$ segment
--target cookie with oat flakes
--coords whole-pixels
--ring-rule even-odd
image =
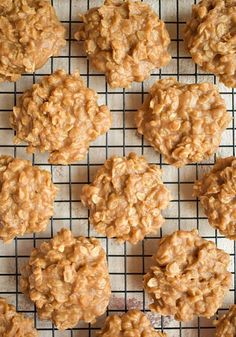
[[[217,248],[215,243],[206,240],[199,236],[197,230],[187,231],[180,230],[162,238],[154,258],[155,263],[144,277],[144,287],[151,299],[150,309],[162,315],[173,315],[176,320],[183,321],[190,321],[196,316],[209,318],[213,316],[222,303],[225,296],[230,287],[232,274],[227,270],[230,262],[230,256],[225,252]]]
[[[215,336],[218,337],[235,337],[236,335],[236,304],[232,305],[227,313],[222,316],[219,320],[215,322],[216,324],[216,332]]]
[[[131,310],[121,315],[114,315],[106,318],[105,324],[102,330],[97,333],[97,337],[126,337],[130,336],[135,337],[167,337],[167,334],[157,331],[153,328],[149,319],[145,314],[138,310]]]
[[[61,330],[72,328],[81,320],[87,323],[92,323],[106,311],[111,293],[109,272],[108,271],[105,251],[98,240],[94,238],[74,237],[70,230],[66,229],[62,229],[48,242],[43,242],[39,247],[34,249],[27,264],[22,268],[20,282],[21,290],[34,302],[40,319],[45,320],[50,320]]]
[[[38,337],[38,335],[37,331],[33,326],[33,319],[29,318],[25,316],[21,313],[16,312],[16,308],[12,305],[8,304],[6,300],[2,298],[0,298],[0,336],[3,337]]]
[[[227,111],[225,103],[218,90],[213,84],[209,83],[189,84],[179,83],[173,78],[166,78],[155,82],[143,104],[136,114],[136,122],[138,131],[151,145],[154,149],[162,154],[166,162],[177,167],[181,167],[185,165],[202,161],[210,157],[217,149],[221,141],[222,134],[231,120],[231,117]]]
[[[27,233],[32,233],[44,231],[49,222],[50,217],[53,215],[53,205],[56,195],[57,189],[52,181],[50,172],[41,169],[35,166],[32,166],[31,162],[9,156],[0,156],[0,238],[5,242],[10,242],[17,236],[21,236]]]
[[[209,222],[212,227],[219,230],[220,233],[224,235],[229,239],[236,240],[236,157],[219,158],[210,172],[206,174],[194,184],[194,190],[193,188],[194,196],[199,198]]]
[[[105,73],[109,85],[114,88],[119,87],[125,88],[130,86],[133,81],[142,82],[150,76],[152,70],[162,67],[168,64],[171,58],[168,52],[168,46],[170,43],[170,38],[165,26],[164,22],[159,19],[157,15],[148,4],[140,1],[127,0],[123,1],[119,0],[105,0],[104,4],[100,7],[91,9],[81,17],[83,22],[75,36],[78,41],[84,41],[84,48],[93,65],[97,70]]]
[[[65,34],[65,29],[58,19],[55,12],[54,8],[48,0],[1,0],[0,5],[0,57],[0,82],[5,81],[15,81],[20,78],[22,73],[32,73],[43,66],[48,60],[52,56],[58,55],[60,49],[66,45]]]
[[[145,235],[157,232],[164,222],[164,219],[161,213],[168,205],[171,197],[170,193],[161,180],[161,170],[155,165],[149,165],[144,157],[139,157],[136,153],[131,153],[126,157],[113,157],[107,160],[102,168],[98,171],[94,180],[90,185],[85,185],[82,190],[81,197],[82,203],[90,209],[90,219],[96,231],[110,238],[114,238],[119,242],[129,241],[130,243],[135,244],[144,239]]]
[[[219,77],[219,80],[229,87],[236,87],[236,0],[203,0],[198,3],[199,4],[193,5],[192,16],[185,29],[184,36],[186,47],[190,53],[194,62],[200,66],[203,70],[214,74]]]
[[[64,70],[58,70],[52,74],[43,78],[39,83],[33,85],[32,89],[27,90],[20,98],[19,102],[13,109],[10,121],[16,132],[14,142],[17,144],[23,141],[28,143],[28,152],[33,153],[37,150],[41,152],[49,151],[49,163],[66,165],[84,159],[87,153],[91,142],[95,140],[98,136],[107,132],[111,126],[111,114],[107,106],[103,105],[99,107],[97,101],[98,97],[95,91],[85,86],[82,79],[78,73],[70,74],[66,74]]]

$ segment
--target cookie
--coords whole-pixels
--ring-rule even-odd
[[[210,172],[206,174],[194,184],[194,195],[199,198],[209,222],[212,227],[219,230],[220,233],[230,239],[236,240],[236,157],[219,158]]]
[[[200,66],[203,70],[214,74],[219,77],[219,80],[229,87],[236,87],[236,37],[235,33],[236,19],[236,0],[202,0],[197,5],[193,5],[192,16],[185,29],[184,38],[187,49],[190,53],[194,62]]]
[[[111,114],[106,105],[98,106],[97,100],[98,98],[94,90],[85,87],[81,77],[78,72],[72,75],[67,74],[62,70],[58,70],[49,76],[43,78],[38,84],[34,84],[32,88],[26,91],[21,97],[18,104],[13,109],[10,121],[16,132],[16,136],[14,139],[15,144],[25,141],[28,145],[28,152],[33,153],[37,150],[41,152],[49,151],[49,163],[66,165],[81,160],[86,156],[90,143],[95,140],[98,136],[107,132],[111,125]]]
[[[28,160],[17,159],[10,156],[0,156],[0,238],[5,242],[9,242],[17,236],[21,236],[27,233],[32,233],[44,231],[49,222],[50,217],[53,215],[53,203],[56,195],[57,189],[52,182],[50,173],[35,166],[33,166]]]
[[[153,328],[149,319],[141,311],[137,310],[131,310],[119,316],[120,315],[114,315],[106,318],[105,324],[101,331],[97,332],[97,337],[124,337],[128,336],[141,337],[168,337],[165,333],[158,332]]]
[[[222,303],[226,292],[229,290],[231,282],[231,274],[227,269],[230,262],[230,256],[222,250],[218,249],[214,243],[201,238],[198,234],[197,230],[185,231],[176,231],[176,232],[161,239],[157,252],[154,257],[155,264],[151,266],[150,271],[144,276],[144,286],[152,301],[149,309],[162,315],[173,315],[176,320],[181,321],[191,321],[195,316],[199,316],[209,318],[215,313]]]
[[[120,87],[124,88],[130,86],[133,81],[141,82],[148,78],[152,70],[162,67],[168,64],[171,58],[167,50],[170,43],[170,38],[165,26],[164,22],[159,19],[157,15],[148,4],[140,1],[134,1],[128,0],[124,1],[110,0],[106,0],[101,7],[90,9],[82,18],[83,23],[74,37],[80,41],[84,41],[84,48],[94,68],[104,73],[109,84],[113,88]]]
[[[37,331],[33,326],[33,320],[27,317],[20,313],[17,313],[15,307],[9,304],[8,304],[6,300],[2,298],[0,298],[0,336],[3,337],[38,337],[38,335]]]
[[[107,268],[106,255],[99,241],[93,238],[80,237],[76,238],[72,235],[71,231],[63,228],[56,236],[48,242],[44,242],[37,248],[32,251],[29,261],[22,269],[21,274],[20,285],[22,292],[26,294],[36,306],[37,312],[41,320],[50,320],[61,330],[72,328],[81,320],[87,323],[92,323],[106,311],[111,293],[109,273]]]
[[[136,114],[136,122],[138,131],[151,145],[154,149],[162,154],[166,162],[177,167],[181,167],[188,164],[199,162],[209,158],[217,149],[221,141],[222,134],[231,120],[231,116],[227,113],[226,106],[217,89],[212,83],[187,84],[179,83],[173,78],[168,78],[156,82],[151,88],[149,93],[142,106]]]
[[[218,337],[235,337],[236,335],[236,306],[235,304],[231,306],[228,312],[219,319],[216,323],[216,332],[215,336]]]
[[[65,34],[65,29],[58,19],[54,9],[48,0],[1,0],[0,7],[0,42],[1,46],[0,51],[0,82],[5,81],[15,81],[20,78],[22,73],[31,73],[40,68],[47,62],[50,57],[58,54],[62,47],[66,45]]]
[[[134,153],[130,153],[127,157],[113,157],[107,160],[102,168],[98,171],[94,180],[90,185],[86,185],[82,188],[81,199],[82,203],[90,209],[90,220],[97,232],[111,238],[115,237],[118,242],[128,241],[134,244],[143,239],[145,235],[157,232],[164,222],[164,219],[160,212],[168,206],[170,199],[170,193],[164,185],[161,179],[161,170],[155,165],[149,165],[144,157],[140,157]]]

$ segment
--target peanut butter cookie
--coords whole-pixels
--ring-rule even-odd
[[[149,308],[153,311],[165,315],[174,315],[175,320],[184,321],[190,321],[196,316],[200,316],[210,318],[215,313],[222,303],[223,299],[231,284],[231,273],[227,271],[230,261],[230,256],[222,250],[218,249],[213,242],[205,240],[199,236],[196,230],[190,231],[178,231],[161,239],[156,255],[154,256],[155,264],[144,278],[144,286],[153,301]]]
[[[212,83],[188,84],[183,84],[178,82],[173,78],[168,78],[156,82],[151,88],[149,93],[143,105],[136,115],[136,122],[138,130],[153,147],[157,151],[163,154],[166,162],[177,167],[181,167],[187,164],[199,162],[210,157],[220,145],[222,134],[231,120],[231,116],[227,113],[226,106],[217,89]]]
[[[16,308],[13,306],[8,304],[5,299],[1,298],[0,299],[0,336],[3,337],[38,337],[38,334],[36,330],[33,326],[33,320],[29,318],[24,316],[23,314],[19,313],[16,312]]]
[[[221,234],[225,235],[228,239],[236,240],[236,157],[228,157],[226,158],[218,159],[212,170],[195,183],[194,188],[194,196],[198,196],[208,218],[210,225],[219,230]]]
[[[106,256],[105,252],[101,246],[99,241],[93,238],[88,239],[84,237],[74,238],[70,230],[62,229],[55,237],[48,242],[44,242],[37,248],[32,251],[29,261],[23,268],[20,283],[22,292],[29,296],[36,306],[39,318],[43,320],[51,320],[61,330],[74,327],[81,319],[88,323],[95,322],[96,318],[104,313],[108,304],[111,292],[109,275],[107,267]]]
[[[185,30],[185,44],[192,57],[193,61],[199,65],[204,70],[212,73],[219,77],[219,80],[229,87],[236,87],[236,0],[202,0],[197,5],[193,5],[192,13],[192,17],[188,23]]]
[[[130,336],[137,337],[167,337],[166,333],[157,332],[151,325],[151,323],[147,317],[141,311],[137,310],[131,310],[126,313],[120,316],[116,315],[111,316],[106,319],[105,325],[101,331],[97,333],[97,337],[126,337]]]
[[[93,8],[82,16],[83,25],[79,27],[79,31],[75,34],[75,38],[80,41],[84,41],[84,48],[90,59],[93,65],[97,70],[105,73],[108,82],[111,87],[129,87],[133,81],[140,82],[148,78],[152,70],[164,66],[170,61],[171,57],[167,50],[170,40],[169,35],[165,27],[164,22],[160,20],[155,12],[151,9],[149,5],[139,1],[135,1],[127,0],[123,1],[111,0],[106,0],[102,6],[98,8]]]
[[[52,182],[51,175],[48,171],[42,170],[35,166],[32,166],[31,162],[26,160],[18,159],[8,156],[0,156],[0,238],[5,242],[9,242],[17,236],[21,236],[27,233],[41,232],[45,230],[50,218],[53,214],[53,203],[56,195],[57,189]]]
[[[48,0],[1,0],[0,5],[0,46],[0,81],[15,81],[20,78],[21,74],[25,72],[33,72],[43,66],[51,56],[57,55],[62,47],[66,45],[65,34],[65,29],[58,19],[54,9]]]
[[[126,157],[113,157],[107,160],[102,168],[98,172],[92,184],[83,186],[81,197],[82,203],[90,209],[90,219],[97,232],[111,238],[115,237],[118,242],[128,241],[133,244],[143,239],[145,235],[158,232],[157,231],[165,221],[160,212],[166,208],[170,200],[170,193],[164,185],[161,179],[161,170],[155,165],[149,165],[145,159],[136,155],[135,153],[131,153]]]
[[[10,119],[12,126],[16,131],[16,136],[14,142],[17,144],[24,140],[29,144],[28,149],[28,153],[34,153],[37,149],[41,152],[49,151],[49,162],[53,164],[61,164],[66,165],[84,159],[87,153],[90,143],[100,135],[108,131],[111,125],[111,114],[106,105],[98,106],[97,101],[97,94],[92,89],[86,88],[78,72],[72,75],[67,74],[62,70],[58,70],[53,74],[43,78],[41,82],[33,85],[32,89],[26,91],[20,99],[18,105],[13,108],[13,112]]]

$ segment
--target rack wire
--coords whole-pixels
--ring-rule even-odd
[[[133,118],[136,110],[141,104],[151,85],[157,79],[172,76],[183,82],[196,82],[209,81],[217,84],[226,101],[228,110],[234,119],[236,99],[234,91],[221,85],[213,75],[204,73],[195,65],[183,48],[182,31],[194,1],[186,0],[146,0],[166,23],[172,41],[171,46],[172,62],[166,67],[153,73],[150,79],[140,84],[134,84],[130,89],[118,90],[110,89],[105,82],[104,75],[97,73],[91,67],[79,44],[73,38],[74,33],[79,24],[78,13],[100,4],[100,0],[51,0],[58,14],[68,31],[67,44],[61,56],[51,58],[45,67],[33,74],[26,74],[16,83],[0,84],[0,153],[30,159],[34,165],[39,165],[51,171],[54,182],[60,189],[55,205],[55,214],[46,232],[17,238],[9,245],[0,244],[0,296],[5,297],[16,306],[17,310],[33,317],[40,336],[47,337],[78,336],[82,337],[95,336],[95,332],[103,325],[106,316],[133,308],[138,308],[147,312],[156,328],[165,331],[169,336],[190,337],[215,336],[212,321],[200,318],[188,323],[180,323],[169,317],[162,317],[150,314],[148,307],[148,300],[142,288],[142,277],[151,264],[151,256],[156,251],[157,243],[162,236],[178,229],[188,229],[197,228],[204,238],[215,241],[218,247],[226,250],[231,255],[231,270],[234,282],[225,299],[223,307],[218,310],[219,314],[227,310],[230,304],[236,303],[236,244],[226,239],[210,227],[197,200],[191,196],[193,182],[213,164],[217,156],[235,155],[235,121],[226,131],[217,154],[211,160],[198,164],[193,164],[180,169],[176,169],[164,163],[162,159],[143,139],[137,136]],[[135,247],[128,244],[118,245],[105,237],[99,237],[107,253],[112,286],[112,297],[106,315],[98,319],[95,325],[79,324],[75,329],[59,332],[50,322],[38,321],[35,309],[20,291],[19,284],[20,268],[28,258],[32,248],[38,246],[42,241],[50,238],[62,227],[70,228],[75,235],[98,236],[88,222],[88,211],[82,207],[79,197],[82,185],[91,181],[96,171],[108,157],[115,154],[126,155],[132,151],[144,155],[150,162],[160,165],[163,170],[163,180],[172,193],[174,198],[169,209],[165,213],[166,222],[156,236],[149,236]],[[47,163],[47,155],[36,154],[32,156],[26,154],[24,145],[15,146],[12,142],[13,132],[9,125],[9,115],[19,95],[42,77],[54,71],[58,68],[63,68],[70,73],[78,69],[87,84],[99,92],[101,102],[108,104],[113,114],[113,126],[105,136],[99,138],[90,148],[86,160],[69,166],[52,166]]]

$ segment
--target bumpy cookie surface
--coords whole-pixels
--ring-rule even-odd
[[[97,101],[97,94],[92,89],[86,88],[78,72],[72,75],[67,74],[62,70],[58,70],[53,74],[43,78],[41,82],[33,85],[32,89],[26,91],[20,99],[18,105],[14,107],[11,119],[11,124],[16,131],[15,144],[25,140],[29,145],[28,152],[32,153],[38,150],[41,152],[50,151],[49,162],[55,164],[69,164],[84,158],[88,150],[90,143],[100,135],[108,131],[111,125],[111,114],[109,110],[106,106],[98,106]]]
[[[137,337],[164,337],[168,336],[164,333],[161,333],[155,330],[151,325],[151,323],[147,317],[141,311],[137,310],[131,310],[126,313],[120,316],[116,315],[111,316],[106,319],[105,325],[101,331],[97,333],[97,337],[124,337],[128,336]]]
[[[197,5],[193,5],[192,16],[185,29],[185,40],[186,46],[192,57],[194,62],[201,66],[203,70],[210,72],[218,76],[220,80],[227,86],[232,87],[236,87],[236,33],[235,29],[236,25],[236,0],[202,0]]]
[[[81,320],[88,322],[94,322],[96,318],[104,313],[108,304],[111,292],[110,286],[110,282],[105,253],[98,240],[91,238],[88,239],[84,237],[74,238],[70,230],[62,229],[55,237],[48,242],[43,243],[37,248],[32,251],[28,264],[23,267],[20,282],[21,290],[35,303],[40,320],[52,320],[57,327],[62,330],[74,327]]]
[[[196,230],[190,231],[178,231],[161,239],[156,255],[154,256],[155,264],[144,278],[144,286],[153,301],[149,308],[153,311],[165,315],[174,315],[176,320],[185,321],[190,321],[196,316],[201,316],[211,318],[222,303],[224,296],[229,289],[231,282],[231,273],[227,270],[230,260],[230,256],[222,250],[218,249],[213,242],[205,240],[199,236]]]
[[[1,46],[0,51],[0,81],[15,81],[25,72],[33,72],[43,66],[51,56],[57,55],[62,47],[66,45],[65,36],[65,29],[58,19],[54,9],[48,0],[1,0],[0,7],[0,42]]]
[[[136,115],[136,122],[138,130],[153,147],[157,151],[164,155],[164,158],[167,163],[180,167],[190,163],[199,162],[211,156],[216,150],[220,144],[222,134],[232,118],[228,115],[224,101],[219,94],[218,90],[212,83],[188,84],[183,84],[178,82],[173,78],[168,78],[156,82],[151,88],[149,93],[143,105]]]
[[[1,298],[0,299],[0,336],[3,337],[38,337],[38,334],[36,330],[33,326],[33,320],[29,318],[24,316],[23,314],[19,313],[16,312],[16,308],[13,306],[8,304],[5,299]]]
[[[45,230],[50,218],[53,214],[53,204],[57,190],[53,184],[51,179],[51,175],[48,171],[42,170],[37,167],[32,165],[29,161],[18,159],[8,156],[0,156],[0,238],[6,242],[10,241],[17,236],[21,236],[27,233],[40,232]]]
[[[228,238],[231,239],[236,240],[236,157],[228,157],[226,158],[218,159],[212,170],[207,174],[203,176],[201,180],[197,181],[194,186],[194,195],[199,197],[201,203],[208,218],[210,224]]]
[[[75,35],[76,40],[84,41],[84,47],[86,52],[90,58],[93,65],[97,70],[104,72],[111,87],[127,87],[134,81],[140,82],[149,77],[152,70],[164,66],[169,62],[171,58],[167,50],[170,40],[167,30],[163,21],[159,20],[157,14],[151,9],[149,5],[139,1],[125,0],[127,1],[107,0],[100,8],[93,8],[82,16],[83,23],[79,30]]]
[[[220,319],[216,324],[216,337],[235,337],[236,335],[236,305],[232,305],[228,312],[220,318]]]
[[[143,239],[145,235],[156,232],[164,223],[164,219],[161,214],[161,210],[166,208],[170,200],[170,193],[164,185],[161,179],[161,171],[156,165],[149,165],[145,159],[136,155],[135,153],[131,153],[126,157],[113,157],[107,160],[104,165],[98,172],[93,182],[89,185],[85,185],[82,190],[81,199],[84,205],[90,209],[90,219],[96,230],[96,231],[109,237],[115,237],[119,242],[128,241],[134,244]]]

